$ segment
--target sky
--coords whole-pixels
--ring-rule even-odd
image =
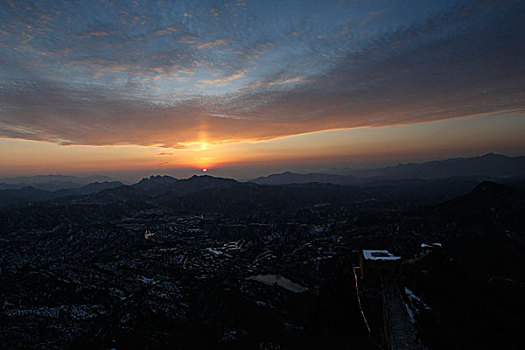
[[[6,1],[0,1],[0,176],[27,174],[60,173],[144,174],[162,172],[185,175],[206,168],[220,175],[243,177],[285,170],[316,171],[327,168],[364,167],[496,152],[512,155],[525,155],[525,30],[524,1],[394,1],[351,0],[293,1],[258,0],[254,1],[104,1]]]

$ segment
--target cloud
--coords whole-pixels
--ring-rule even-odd
[[[0,49],[0,137],[49,141],[61,144],[112,145],[118,144],[155,145],[176,149],[195,148],[202,142],[217,143],[265,139],[327,129],[406,124],[492,112],[525,110],[525,77],[522,12],[524,5],[513,1],[504,6],[489,2],[457,3],[420,13],[401,1],[399,10],[364,10],[354,3],[342,10],[320,2],[315,7],[319,15],[314,18],[300,8],[272,8],[263,4],[250,4],[235,16],[228,10],[214,11],[187,2],[177,18],[188,12],[194,14],[178,23],[163,9],[140,8],[150,19],[143,24],[115,25],[112,15],[100,9],[55,28],[59,33],[29,31],[17,37],[17,23],[34,26],[10,8],[7,25],[1,29],[6,38]],[[31,38],[31,50],[17,50],[26,38]],[[74,16],[79,10],[64,8],[64,16]],[[55,20],[38,22],[44,29]],[[356,25],[347,31],[348,22]]]
[[[160,29],[155,31],[154,30],[153,35],[159,35],[157,36],[165,35],[169,33],[169,31],[164,29]]]
[[[87,32],[87,36],[93,36],[97,37],[102,36],[107,36],[111,35],[111,33],[106,31],[92,31],[88,33]]]
[[[287,84],[305,83],[306,81],[305,77],[303,76],[286,77],[286,75],[281,73],[274,77],[270,79],[264,81],[260,80],[253,83],[249,85],[244,86],[241,91],[244,92],[248,92],[254,90],[260,90],[269,88],[282,87],[286,87]]]
[[[215,85],[223,86],[232,81],[235,80],[239,79],[245,76],[246,72],[246,70],[239,70],[235,72],[234,73],[224,77],[215,79],[207,80],[200,80],[199,82],[201,83]]]
[[[225,45],[229,44],[227,43],[229,42],[225,39],[217,39],[217,40],[210,42],[203,43],[195,46],[197,49],[202,50],[214,48],[218,46]]]

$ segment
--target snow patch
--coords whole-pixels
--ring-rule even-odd
[[[411,307],[407,304],[405,302],[405,305],[407,312],[409,316],[410,322],[414,324],[416,321],[414,317],[414,312]]]

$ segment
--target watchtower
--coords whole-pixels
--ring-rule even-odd
[[[359,257],[359,264],[361,275],[361,279],[366,281],[369,284],[379,283],[383,279],[396,279],[401,273],[401,257],[394,255],[387,250],[363,250]]]

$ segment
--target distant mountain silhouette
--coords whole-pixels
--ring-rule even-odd
[[[132,186],[134,188],[148,193],[152,195],[156,195],[161,194],[165,192],[167,188],[173,185],[179,181],[178,179],[168,176],[162,176],[158,175],[156,176],[152,176],[148,178],[144,178],[140,181]]]
[[[237,184],[239,184],[236,180],[224,178],[215,177],[207,175],[203,175],[199,176],[195,175],[189,178],[181,180],[176,183],[170,191],[170,194],[176,196],[183,196],[191,194],[200,191],[209,189],[218,190],[228,189]]]
[[[431,179],[458,176],[479,176],[506,177],[520,175],[525,175],[525,157],[509,157],[499,154],[489,153],[482,156],[466,158],[453,158],[445,160],[428,162],[417,164],[412,163],[402,164],[392,167],[373,169],[359,170],[354,173],[355,176],[369,178],[374,177],[397,178],[412,178]]]
[[[236,181],[237,180],[213,177],[208,175],[199,176],[195,175],[190,178],[181,180],[168,176],[152,176],[149,178],[142,179],[139,183],[132,185],[133,188],[143,191],[149,195],[154,196],[170,196],[179,197],[190,194],[194,192],[210,188],[227,188],[238,182]]]
[[[57,201],[63,204],[70,203],[84,203],[99,204],[121,202],[141,202],[185,210],[220,210],[227,208],[244,211],[250,208],[293,208],[327,203],[342,204],[365,199],[381,200],[402,205],[425,205],[437,203],[465,194],[481,182],[479,177],[457,177],[442,179],[392,179],[376,178],[357,181],[350,177],[324,176],[308,174],[304,175],[289,173],[272,176],[269,182],[278,184],[265,185],[248,182],[241,182],[231,179],[213,177],[208,175],[196,176],[186,179],[177,179],[167,176],[152,176],[132,185],[124,185],[118,181],[95,183],[77,188],[62,189],[55,191],[46,191],[27,186],[20,189],[0,190],[0,208],[6,208],[44,201]],[[340,181],[353,181],[357,185],[323,183],[322,179]],[[521,178],[508,179],[509,184],[518,185],[523,182]],[[303,183],[281,184],[287,181],[304,181]],[[307,180],[319,180],[314,182]],[[493,179],[499,181],[503,179]]]
[[[124,185],[116,187],[103,189],[95,193],[80,195],[64,196],[66,191],[48,192],[44,191],[37,201],[48,200],[41,205],[54,207],[58,205],[92,205],[103,206],[112,205],[112,211],[122,209],[119,203],[134,207],[148,207],[167,208],[194,213],[210,212],[233,213],[245,213],[260,210],[281,210],[285,211],[321,205],[346,205],[378,195],[378,191],[365,192],[359,188],[329,184],[321,184],[315,183],[280,186],[259,185],[254,183],[243,183],[230,179],[220,178],[204,175],[180,180],[163,176],[156,176],[145,179],[134,185]],[[4,191],[0,191],[0,197]],[[32,197],[28,195],[25,199]]]
[[[81,177],[66,175],[38,175],[34,176],[0,178],[0,190],[9,189],[18,189],[29,186],[42,190],[53,191],[64,189],[79,188],[88,184],[96,182],[109,182],[115,180],[106,176],[96,175],[85,177]]]
[[[98,192],[106,189],[110,189],[122,186],[124,185],[118,181],[105,181],[103,182],[96,182],[80,187],[81,188],[64,189],[56,191],[55,192],[56,195],[61,197],[64,196],[81,195],[85,195]]]
[[[315,182],[320,183],[328,183],[344,185],[348,185],[355,184],[356,180],[353,176],[349,176],[317,173],[299,174],[291,172],[282,172],[284,173],[274,174],[264,177],[259,177],[249,181],[259,184],[272,185],[295,184],[299,184]]]
[[[489,153],[479,157],[463,158],[453,158],[445,160],[417,163],[400,164],[396,166],[373,169],[352,170],[352,175],[342,175],[319,173],[300,174],[291,172],[285,172],[256,178],[248,181],[260,184],[273,185],[296,184],[313,182],[346,185],[361,185],[388,180],[422,179],[431,180],[462,177],[478,181],[494,178],[504,178],[520,176],[525,176],[525,157],[509,157],[498,154]]]
[[[257,178],[249,182],[240,182],[232,179],[212,177],[208,175],[196,176],[186,179],[178,179],[168,176],[152,176],[127,187],[117,181],[109,181],[84,183],[93,180],[107,179],[103,176],[82,177],[59,175],[44,175],[4,179],[0,186],[0,209],[25,205],[29,203],[58,200],[66,204],[72,196],[71,203],[81,203],[146,202],[153,205],[162,205],[183,210],[223,210],[247,210],[251,207],[268,208],[272,205],[276,208],[287,208],[328,203],[346,203],[357,198],[379,199],[405,206],[434,204],[465,194],[482,181],[489,180],[519,188],[525,188],[525,157],[510,157],[491,153],[480,157],[459,158],[415,164],[403,164],[393,167],[355,171],[356,176],[315,173],[300,174],[287,172]],[[348,195],[350,199],[344,199],[340,194]]]

